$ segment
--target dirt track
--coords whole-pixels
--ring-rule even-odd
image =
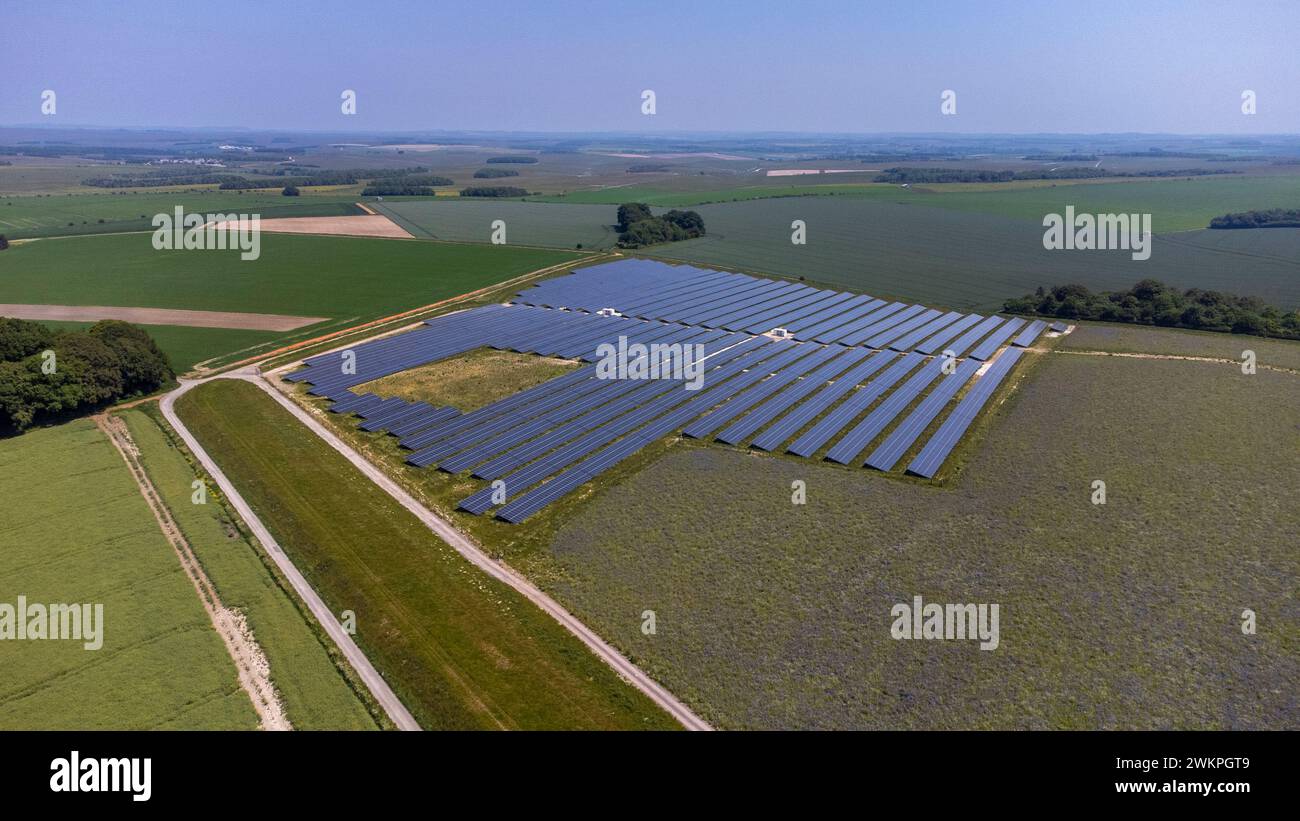
[[[206,573],[139,461],[139,452],[124,422],[117,417],[101,414],[94,417],[96,423],[122,456],[164,535],[173,548],[186,574],[190,579],[213,626],[222,640],[236,668],[239,683],[249,697],[259,717],[262,730],[292,730],[291,725],[270,678],[269,662],[254,637],[243,614],[224,606]]]
[[[327,318],[268,314],[132,307],[11,304],[0,304],[0,316],[22,319],[92,322],[102,319],[118,319],[139,324],[277,331],[288,331],[327,320]]]

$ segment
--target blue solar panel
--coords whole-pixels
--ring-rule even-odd
[[[968,329],[986,319],[978,314],[970,314],[963,317],[952,324],[944,328],[922,343],[915,346],[915,350],[921,353],[929,355],[939,353],[944,350],[944,345]]]
[[[993,355],[1002,344],[1026,322],[1022,319],[1013,318],[994,332],[970,353],[970,357],[979,360],[986,360]]]
[[[840,336],[835,340],[838,344],[851,346],[860,344],[891,328],[904,323],[927,310],[923,305],[913,305],[885,318],[852,332]]]
[[[1047,323],[1040,320],[1035,320],[1013,340],[1012,344],[1021,347],[1028,347],[1034,342],[1046,327]]]
[[[833,310],[810,317],[796,328],[796,338],[802,340],[814,339],[818,335],[862,318],[886,306],[884,301],[864,296],[847,301],[847,310],[839,311]]]
[[[908,472],[931,479],[938,471],[969,426],[1023,353],[1023,349],[1012,347],[1003,352],[984,375],[979,378],[908,466]]]
[[[786,451],[804,457],[812,455],[892,386],[923,362],[925,358],[916,354],[905,354],[887,370],[833,409],[830,413],[801,436]]]
[[[847,465],[905,408],[942,373],[942,360],[932,358],[901,386],[887,395],[881,403],[828,451],[826,459]]]
[[[893,350],[906,351],[913,349],[920,343],[944,327],[956,322],[964,316],[959,312],[948,312],[910,331],[905,335],[891,342],[888,346]]]
[[[836,354],[833,349],[812,347],[805,343],[799,343],[800,349],[806,348],[792,365],[785,366],[761,383],[740,394],[734,395],[723,404],[683,430],[683,435],[695,438],[703,438],[714,432],[743,412],[820,365]]]
[[[891,352],[874,353],[861,349],[870,354],[869,358],[854,367],[801,404],[754,440],[751,446],[768,451],[773,451],[860,383],[893,361],[897,355]]]
[[[738,444],[754,432],[791,406],[870,355],[869,349],[840,349],[840,355],[786,389],[768,399],[728,427],[715,438],[729,444]],[[835,354],[836,348],[826,349]]]
[[[946,345],[944,351],[951,350],[955,356],[960,357],[978,341],[984,337],[1004,322],[1002,317],[992,316],[987,318],[964,333],[956,340]]]
[[[940,311],[930,308],[872,337],[866,341],[867,346],[875,348],[888,347],[892,342],[903,337],[912,331],[929,323],[941,315]]]
[[[909,307],[906,303],[896,302],[883,305],[862,316],[812,336],[814,340],[825,343],[836,342],[849,335],[870,327],[876,326],[889,317],[905,310]]]
[[[881,470],[891,470],[938,414],[975,373],[981,365],[977,360],[967,359],[960,363],[954,372],[943,377],[938,384],[920,403],[885,439],[870,455],[866,461],[865,465]]]

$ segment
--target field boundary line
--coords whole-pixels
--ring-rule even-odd
[[[710,725],[569,611],[513,568],[488,556],[478,545],[447,521],[423,505],[380,468],[372,463],[272,385],[263,374],[245,371],[214,377],[244,380],[259,387],[311,431],[344,457],[380,488],[417,518],[469,562],[498,581],[510,587],[548,614],[574,635],[623,679],[643,693],[689,730],[713,730]]]
[[[1076,355],[1143,359],[1154,360],[1171,360],[1228,364],[1239,366],[1243,363],[1239,360],[1213,357],[1131,352],[1116,352],[1096,350],[1066,349],[1056,348],[1052,352],[1056,353]],[[1300,375],[1300,369],[1295,369],[1261,363],[1256,363],[1256,368],[1292,375]],[[1029,349],[1038,353],[1038,349]]]
[[[343,654],[376,701],[399,729],[412,731],[421,729],[413,717],[361,650],[343,628],[328,607],[289,558],[229,479],[179,418],[174,408],[175,400],[197,385],[215,378],[230,378],[219,376],[201,380],[184,380],[179,387],[165,395],[160,402],[162,413],[195,457],[218,485],[236,511],[259,541],[325,631]]]
[[[235,668],[239,684],[249,698],[259,718],[262,730],[292,730],[285,708],[270,678],[269,662],[242,614],[225,606],[212,583],[139,459],[139,451],[123,419],[98,413],[94,418],[96,425],[122,457],[141,495],[152,512],[160,530],[172,548],[184,572],[191,582],[214,629],[220,637]]]

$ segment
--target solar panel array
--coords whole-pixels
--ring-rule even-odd
[[[308,384],[310,393],[332,399],[331,412],[359,415],[362,430],[388,432],[408,451],[407,463],[458,474],[465,472],[488,484],[459,502],[460,509],[518,523],[672,433],[807,457],[823,452],[828,460],[891,471],[911,450],[920,449],[906,470],[932,478],[1020,355],[1045,329],[1045,323],[949,312],[756,277],[641,260],[623,260],[549,280],[520,294],[518,303],[485,306],[428,320],[422,328],[311,358],[287,379]],[[468,413],[399,398],[383,398],[360,387],[373,380],[483,347],[575,359],[589,364]],[[656,358],[656,346],[682,346],[702,352],[699,374],[667,373],[652,379],[614,378],[596,363],[603,344],[625,352],[629,361],[644,365]],[[774,327],[789,328],[791,339],[763,334]],[[932,437],[923,436],[947,412]]]

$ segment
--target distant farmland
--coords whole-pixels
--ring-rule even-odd
[[[486,243],[490,239],[494,220],[503,220],[506,224],[508,244],[541,246],[573,249],[579,244],[585,249],[609,249],[618,238],[615,231],[616,207],[611,205],[550,206],[513,200],[489,200],[465,201],[428,199],[396,202],[369,203],[379,211],[388,215],[416,236],[462,242]]]
[[[300,308],[312,316],[330,317],[332,321],[281,335],[248,332],[212,333],[212,329],[168,328],[165,348],[180,367],[205,356],[272,339],[306,338],[330,329],[427,304],[578,257],[556,251],[482,245],[457,245],[411,241],[263,234],[260,259],[241,262],[237,251],[154,251],[147,233],[53,239],[15,245],[0,254],[0,303],[33,304],[107,305],[292,314]]]
[[[1157,236],[1150,260],[1134,262],[1127,251],[1047,251],[1042,245],[1041,211],[1035,221],[991,214],[845,197],[811,197],[763,200],[698,206],[709,233],[705,238],[645,249],[646,253],[663,258],[794,276],[886,296],[969,310],[997,310],[1007,297],[1025,295],[1039,286],[1077,282],[1099,290],[1125,288],[1144,278],[1158,278],[1182,288],[1197,287],[1258,296],[1285,308],[1300,307],[1300,256],[1286,257],[1286,247],[1300,248],[1300,229],[1216,233],[1259,234],[1278,231],[1278,237],[1263,238],[1260,252],[1251,249],[1253,238],[1221,239],[1200,233]],[[807,245],[791,244],[791,221],[798,219],[807,222]],[[1071,186],[1072,191],[1097,187]],[[1054,206],[1063,212],[1065,199]]]

